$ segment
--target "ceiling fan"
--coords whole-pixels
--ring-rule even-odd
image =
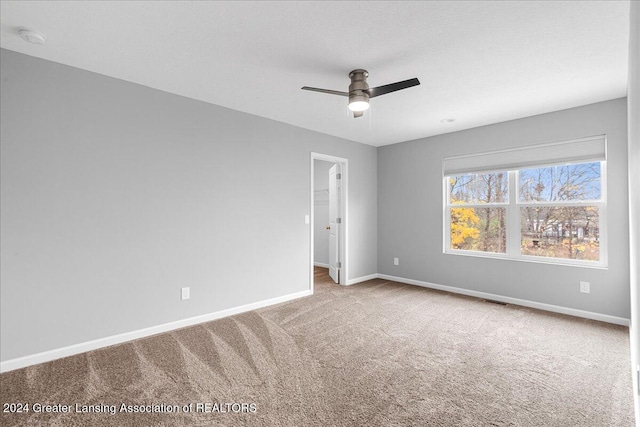
[[[364,111],[369,108],[369,99],[382,95],[404,89],[419,85],[420,83],[418,79],[414,78],[373,88],[369,88],[366,80],[369,74],[365,69],[355,69],[348,74],[351,81],[348,92],[338,91],[304,86],[301,89],[349,97],[349,108],[354,114],[354,118],[362,117]]]

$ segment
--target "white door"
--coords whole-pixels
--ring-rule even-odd
[[[329,246],[329,276],[337,283],[339,283],[340,270],[341,266],[339,261],[340,257],[339,248],[339,242],[341,229],[340,208],[341,201],[340,196],[341,183],[340,168],[340,164],[334,164],[329,171],[329,217],[330,223]]]

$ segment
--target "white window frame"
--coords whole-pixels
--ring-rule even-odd
[[[450,204],[450,175],[443,176],[443,251],[446,254],[503,259],[529,262],[606,269],[608,265],[608,254],[607,209],[607,173],[606,159],[600,161],[601,196],[600,200],[585,200],[550,202],[545,201],[535,202],[520,202],[518,192],[519,170],[532,168],[528,165],[517,169],[503,171],[508,173],[508,202],[500,203],[478,203]],[[520,254],[521,240],[521,225],[520,208],[534,206],[538,207],[581,206],[598,206],[599,226],[599,261],[593,261],[526,255]],[[457,249],[451,248],[451,207],[479,208],[502,207],[506,209],[505,227],[506,237],[506,251],[502,253]],[[545,165],[543,164],[535,167],[545,167],[554,166],[553,164]],[[579,160],[574,163],[582,163],[589,162],[589,160]],[[489,172],[484,170],[475,173],[481,174]],[[473,174],[474,172],[460,173],[460,175]]]

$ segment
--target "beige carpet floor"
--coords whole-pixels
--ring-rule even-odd
[[[316,294],[310,297],[0,375],[0,402],[30,403],[30,413],[1,414],[0,425],[103,426],[180,426],[184,425],[269,426],[633,426],[633,403],[629,353],[628,328],[510,305],[499,305],[477,299],[377,279],[345,288],[331,283],[324,269],[316,269]],[[58,411],[68,404],[72,413],[44,413],[41,404]],[[132,411],[159,410],[151,413]]]

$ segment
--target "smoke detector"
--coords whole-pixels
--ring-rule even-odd
[[[34,31],[26,29],[21,29],[19,32],[20,37],[24,40],[32,44],[42,45],[46,42],[46,37],[44,34]]]

